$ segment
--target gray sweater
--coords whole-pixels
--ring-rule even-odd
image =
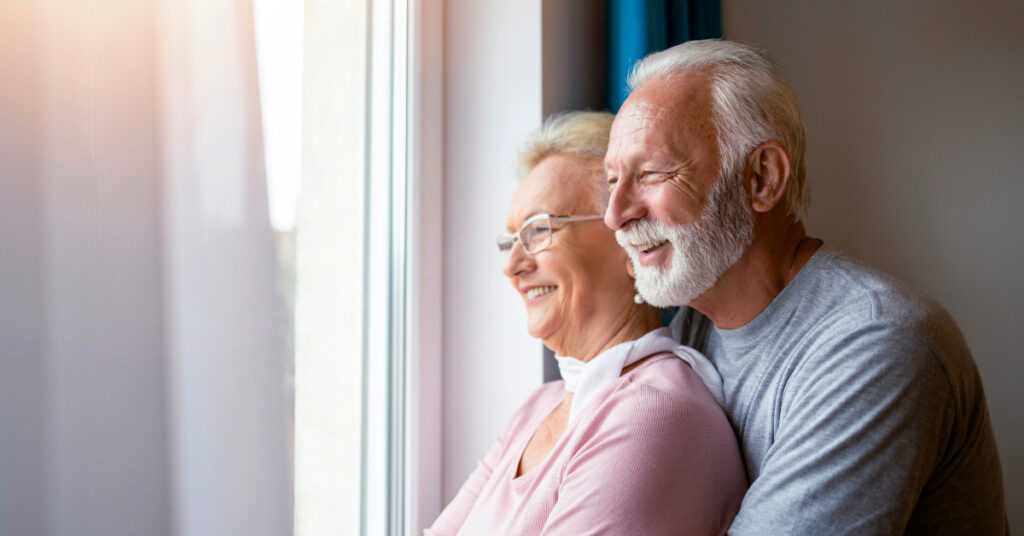
[[[964,338],[950,315],[934,301],[890,277],[823,245],[767,308],[749,324],[734,330],[717,329],[706,317],[685,306],[672,321],[673,335],[707,354],[722,375],[727,415],[739,439],[751,486],[729,532],[734,535],[884,535],[895,534],[1008,535],[1000,465],[981,380]]]

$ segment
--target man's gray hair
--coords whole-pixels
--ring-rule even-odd
[[[606,112],[582,111],[572,111],[550,115],[541,126],[530,134],[521,146],[519,158],[520,178],[524,177],[536,166],[547,157],[557,155],[566,155],[597,159],[599,163],[603,161],[608,146],[610,129],[614,116]],[[594,176],[597,207],[604,207],[609,197],[603,173]]]
[[[805,161],[806,139],[805,127],[795,95],[784,79],[774,59],[765,51],[750,45],[720,40],[698,40],[687,42],[647,56],[634,66],[628,78],[629,88],[634,89],[649,79],[673,77],[687,72],[702,71],[711,74],[712,118],[717,130],[718,145],[721,156],[721,172],[736,173],[742,171],[748,153],[764,141],[775,140],[782,145],[791,160],[791,173],[785,194],[785,202],[794,219],[802,219],[809,203],[809,188]]]

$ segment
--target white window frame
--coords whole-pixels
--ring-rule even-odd
[[[366,249],[364,381],[363,516],[360,530],[364,534],[418,535],[441,508],[441,441],[442,181],[442,80],[443,42],[440,0],[369,0],[369,87]]]
[[[409,77],[409,132],[412,140],[409,162],[409,241],[408,285],[410,290],[407,310],[411,317],[408,326],[408,380],[406,452],[407,482],[405,507],[406,535],[419,535],[441,509],[442,491],[442,417],[443,205],[443,19],[444,3],[440,0],[410,0],[408,37]]]

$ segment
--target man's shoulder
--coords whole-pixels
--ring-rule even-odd
[[[817,332],[815,336],[829,340],[839,340],[862,333],[873,333],[883,340],[899,341],[908,338],[918,339],[941,361],[951,365],[961,361],[973,362],[962,334],[955,320],[939,302],[920,290],[864,262],[836,250],[827,250],[817,269],[814,285],[818,291],[805,293],[803,299],[822,303],[807,308],[806,324]]]
[[[810,261],[753,323],[774,324],[781,318],[786,318],[788,327],[815,330],[855,329],[866,324],[890,325],[923,332],[930,332],[934,327],[957,330],[955,322],[941,305],[926,294],[888,274],[842,252],[823,245]],[[702,349],[700,343],[705,340],[714,326],[706,316],[691,307],[682,306],[669,324],[673,334],[684,343]]]
[[[841,313],[862,311],[864,321],[884,322],[912,327],[927,323],[948,323],[956,326],[951,317],[939,303],[925,293],[905,282],[865,262],[834,249],[826,249],[823,245],[822,258],[812,269],[813,273],[808,274],[812,284],[826,300],[829,309]]]
[[[796,277],[751,325],[754,329],[740,328],[758,342],[746,346],[761,355],[770,347],[779,351],[778,355],[760,357],[778,361],[776,366],[795,372],[799,369],[816,369],[833,370],[827,377],[838,378],[845,373],[856,374],[864,368],[893,367],[911,376],[919,371],[938,372],[954,383],[972,382],[977,373],[971,354],[955,321],[941,305],[926,294],[888,274],[842,252],[823,245]],[[701,313],[689,307],[682,307],[671,324],[673,333],[682,343],[691,345],[717,359],[707,344],[715,332],[714,325]],[[766,337],[773,340],[773,345],[761,345]]]
[[[949,397],[960,407],[973,404],[978,393],[978,374],[972,355],[960,330],[953,318],[937,301],[918,289],[852,256],[823,246],[820,257],[806,280],[799,298],[803,302],[790,309],[795,317],[788,324],[796,327],[792,332],[779,334],[783,337],[800,337],[803,342],[792,346],[798,355],[790,356],[793,374],[789,379],[797,385],[868,387],[865,382],[890,385],[894,391],[902,386],[924,395],[924,383],[929,385],[930,396],[940,400]]]

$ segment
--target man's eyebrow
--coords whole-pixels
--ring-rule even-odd
[[[612,164],[617,168],[625,167],[627,170],[632,166],[638,165],[643,158],[642,156],[633,153],[629,153],[624,156],[617,159],[617,164]],[[606,161],[603,166],[606,175],[613,174],[612,166]]]
[[[616,158],[615,158],[610,161],[606,159],[603,163],[603,168],[606,173],[613,173],[613,168],[620,168],[624,165],[628,167],[630,165],[636,160],[636,156],[631,150],[624,153],[620,151]]]

